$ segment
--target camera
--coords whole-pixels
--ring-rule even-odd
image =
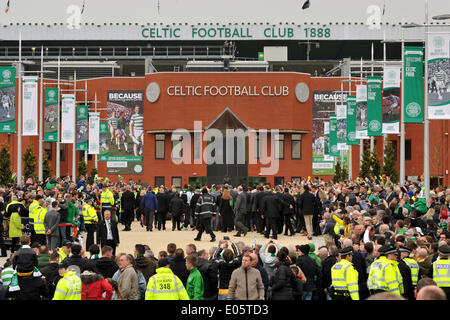
[[[226,240],[230,240],[231,239],[227,236],[223,236],[225,237],[222,239]]]

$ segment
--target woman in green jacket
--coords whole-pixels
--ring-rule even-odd
[[[204,287],[203,278],[200,272],[197,268],[197,264],[198,260],[197,256],[193,255],[186,256],[186,268],[191,272],[187,280],[186,289],[189,296],[190,300],[203,300],[204,291]]]
[[[13,212],[10,217],[9,226],[9,236],[12,240],[11,245],[11,253],[15,252],[15,248],[17,245],[21,236],[22,236],[22,231],[24,227],[21,222],[21,218],[18,212]]]

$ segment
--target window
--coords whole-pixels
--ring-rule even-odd
[[[172,177],[172,186],[174,186],[178,188],[181,188],[182,182],[182,178],[180,177]]]
[[[163,176],[155,176],[155,186],[159,186],[158,187],[162,185],[165,185],[165,177]]]
[[[389,143],[390,145],[394,150],[395,161],[397,161],[397,141],[395,140],[390,140]]]
[[[275,136],[275,145],[278,145],[278,154],[275,155],[275,159],[279,159],[283,160],[284,158],[284,134],[279,134]]]
[[[275,177],[274,180],[274,185],[276,186],[285,184],[284,183],[284,177]]]
[[[44,150],[47,155],[47,157],[49,161],[52,160],[52,155],[53,147],[52,149],[53,144],[50,142],[44,142]]]
[[[301,134],[292,134],[291,147],[292,157],[290,157],[294,160],[301,160]]]
[[[172,140],[172,147],[171,158],[175,160],[180,160],[182,157],[182,146],[180,145],[182,142],[183,138],[184,137],[180,136],[175,138],[178,140]],[[177,147],[179,151],[175,154],[174,151],[174,149]]]
[[[155,159],[158,160],[164,160],[165,158],[165,135],[163,134],[156,134],[155,137]]]
[[[405,140],[405,160],[411,160],[411,140],[409,139],[407,140]]]
[[[261,138],[259,132],[255,132],[255,159],[260,159],[261,157]]]
[[[66,145],[62,143],[60,143],[60,161],[65,161],[66,151],[65,153],[66,149]]]

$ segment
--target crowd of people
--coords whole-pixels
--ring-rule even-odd
[[[7,256],[6,240],[11,252],[1,272],[0,298],[20,300],[41,299],[70,300],[319,300],[401,299],[416,300],[444,300],[450,298],[450,241],[449,222],[450,189],[438,188],[432,190],[428,200],[421,182],[394,184],[386,177],[333,183],[317,178],[290,182],[273,188],[269,185],[247,186],[216,185],[165,189],[132,182],[111,183],[106,177],[88,185],[83,177],[76,183],[67,177],[63,179],[51,179],[41,184],[30,184],[20,187],[12,185],[0,188],[1,231],[0,244],[2,256]],[[120,243],[118,224],[125,226],[122,232],[130,231],[135,218],[149,233],[155,228],[165,230],[169,216],[172,220],[171,232],[189,228],[197,231],[196,241],[200,241],[204,231],[211,236],[212,247],[199,249],[193,242],[184,249],[173,243],[167,244],[167,250],[154,254],[150,244],[136,244],[134,253],[115,253]],[[283,246],[278,240],[278,234],[300,238],[298,233],[308,238],[309,244]],[[246,243],[248,233],[259,233],[265,236],[266,243]],[[312,237],[323,237],[324,245],[316,248]],[[86,232],[84,242],[81,232]],[[217,239],[219,231],[222,239]]]

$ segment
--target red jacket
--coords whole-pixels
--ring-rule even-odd
[[[86,271],[81,274],[82,286],[82,300],[111,300],[113,292],[112,286],[99,274],[97,274],[92,272]],[[103,293],[106,292],[106,298],[103,298]]]

